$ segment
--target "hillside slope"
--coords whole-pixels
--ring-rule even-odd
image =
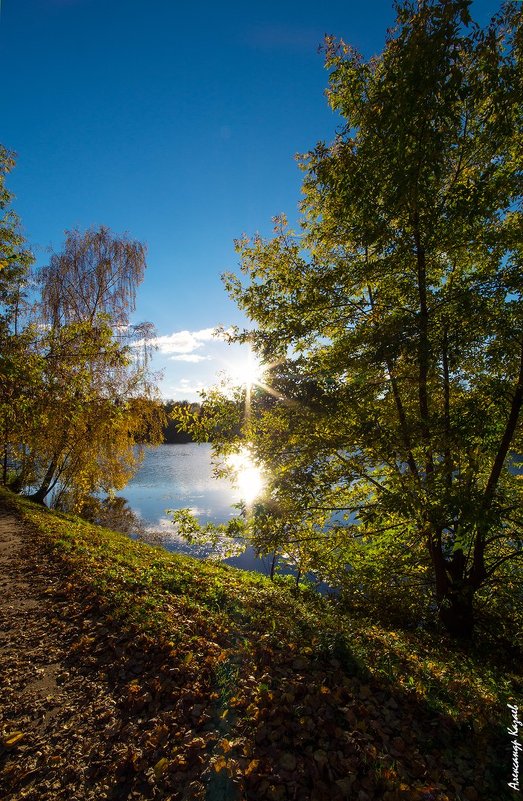
[[[484,652],[459,650],[441,635],[388,630],[370,621],[350,618],[326,600],[306,591],[296,598],[287,586],[273,584],[263,577],[174,555],[81,521],[33,506],[1,491],[0,578],[3,602],[0,614],[0,798],[10,801],[85,801],[93,799],[203,799],[337,801],[341,799],[443,801],[510,798],[511,760],[508,701],[515,704],[522,685],[514,666],[497,664]]]

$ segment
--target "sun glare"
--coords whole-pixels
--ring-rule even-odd
[[[235,482],[239,490],[241,499],[244,503],[249,504],[253,502],[259,495],[263,489],[264,483],[262,471],[256,466],[247,450],[243,448],[238,453],[230,455],[227,459],[227,464],[235,471]]]
[[[232,368],[232,377],[235,382],[250,389],[254,385],[260,383],[263,375],[264,369],[255,354],[250,350],[244,363],[238,364]]]

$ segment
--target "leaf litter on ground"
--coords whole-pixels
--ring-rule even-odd
[[[72,518],[5,496],[4,506],[18,520],[20,546],[8,562],[12,597],[23,592],[29,606],[11,610],[8,600],[1,613],[2,709],[0,713],[0,786],[7,800],[162,799],[328,800],[443,801],[510,798],[506,789],[511,767],[504,706],[520,687],[516,666],[507,671],[493,659],[457,647],[440,633],[391,631],[375,622],[352,617],[333,603],[307,592],[297,594],[262,577],[168,553]]]

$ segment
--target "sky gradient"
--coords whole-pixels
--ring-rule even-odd
[[[292,222],[297,219],[301,177],[293,155],[312,149],[318,140],[332,141],[339,120],[328,108],[324,93],[328,77],[317,49],[326,33],[342,37],[369,56],[382,50],[386,29],[395,20],[391,1],[371,0],[363,3],[256,0],[252,3],[203,0],[196,4],[167,0],[3,0],[0,19],[0,54],[4,76],[1,86],[0,142],[17,153],[17,167],[7,180],[25,233],[39,264],[45,264],[50,250],[60,250],[67,229],[106,225],[118,233],[126,232],[148,246],[148,269],[139,293],[134,321],[150,320],[157,327],[159,348],[153,364],[165,373],[160,385],[165,398],[196,400],[198,388],[213,383],[215,374],[245,357],[210,335],[216,325],[244,324],[244,319],[225,293],[219,275],[238,266],[233,241],[244,233],[271,235],[272,217],[284,211]],[[477,0],[472,5],[474,19],[483,24],[499,6],[494,0]]]

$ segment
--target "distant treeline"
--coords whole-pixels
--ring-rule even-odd
[[[187,401],[176,401],[168,400],[163,405],[167,421],[163,431],[164,444],[171,444],[188,443],[194,441],[193,437],[189,434],[179,429],[177,423],[171,418],[171,414],[174,408],[182,406],[187,407],[193,412],[200,408],[200,404],[196,403],[190,403]]]

